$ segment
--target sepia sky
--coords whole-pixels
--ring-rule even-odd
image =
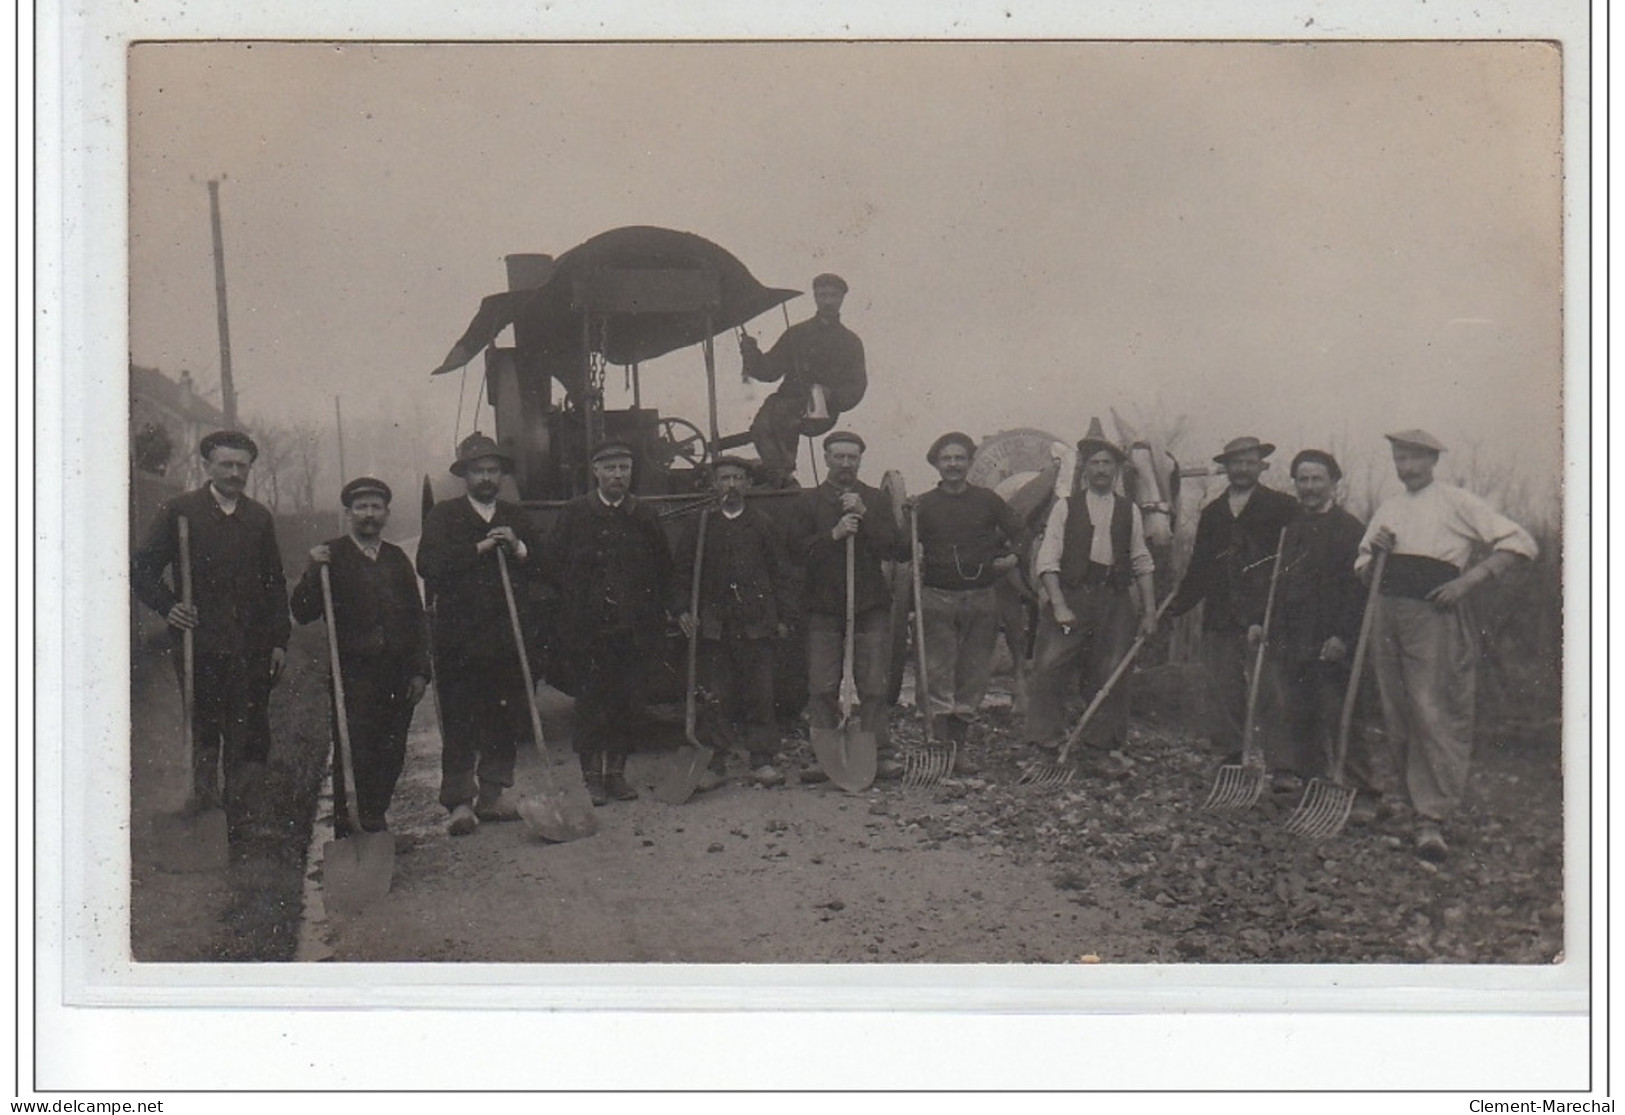
[[[471,428],[479,359],[471,367],[458,431],[459,377],[428,377],[486,294],[504,288],[504,254],[563,251],[609,227],[653,223],[698,233],[734,252],[763,284],[807,290],[813,274],[833,269],[852,285],[843,317],[867,345],[871,391],[846,423],[871,441],[865,473],[901,467],[912,490],[935,479],[922,454],[938,432],[1035,426],[1072,440],[1110,406],[1155,428],[1186,418],[1179,457],[1197,464],[1242,432],[1294,449],[1319,444],[1387,477],[1382,431],[1422,425],[1457,450],[1445,467],[1515,468],[1542,497],[1559,483],[1562,378],[1560,53],[1550,45],[1505,43],[1126,43],[557,45],[151,44],[131,48],[129,101],[131,358],[214,385],[218,362],[206,181],[221,174],[235,377],[245,417],[330,422],[337,393],[347,422],[398,422],[428,470],[443,471],[456,435]],[[644,365],[644,402],[705,427],[704,368],[697,348]],[[722,431],[743,430],[768,387],[740,384],[736,345],[718,343]],[[777,312],[751,324],[765,346],[784,328]],[[789,303],[792,321],[811,314],[810,295]]]

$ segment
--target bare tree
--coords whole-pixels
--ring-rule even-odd
[[[312,511],[316,509],[315,489],[321,473],[324,446],[321,428],[311,420],[302,420],[289,428],[291,474],[289,484],[293,510],[304,512]]]

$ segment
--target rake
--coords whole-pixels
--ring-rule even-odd
[[[917,652],[915,704],[922,718],[924,737],[924,746],[906,748],[900,756],[904,767],[902,784],[905,789],[936,787],[953,770],[957,757],[957,743],[951,740],[946,747],[934,744],[932,738],[923,599],[922,554],[918,537],[917,509],[910,508],[912,582],[915,611],[915,641]]]
[[[1094,696],[1077,723],[1070,731],[1054,763],[1036,762],[1024,769],[1016,784],[1041,788],[1066,786],[1079,774],[1077,766],[1067,763],[1070,753],[1089,723],[1128,669],[1148,638],[1147,634],[1143,632],[1136,636],[1115,668]],[[1156,608],[1156,617],[1159,621],[1173,600],[1172,593]]]
[[[1243,732],[1243,751],[1241,765],[1222,765],[1217,773],[1216,781],[1202,808],[1212,811],[1244,810],[1254,805],[1263,794],[1267,781],[1264,759],[1257,742],[1256,705],[1267,651],[1274,603],[1287,529],[1283,527],[1278,540],[1267,597],[1262,636],[1256,652],[1248,693]]]
[[[1336,750],[1328,778],[1313,778],[1306,787],[1302,799],[1283,825],[1286,831],[1311,840],[1321,840],[1337,835],[1347,823],[1357,792],[1342,783],[1348,744],[1364,660],[1375,613],[1377,598],[1389,551],[1378,549],[1352,664],[1352,670],[1341,713]]]

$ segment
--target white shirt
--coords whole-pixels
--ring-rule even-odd
[[[348,537],[365,558],[373,562],[377,562],[381,549],[381,538],[370,543],[364,542],[352,533]]]
[[[238,505],[238,500],[225,497],[211,482],[208,487],[211,495],[222,512],[227,515],[233,515]]]
[[[1372,559],[1371,540],[1386,525],[1395,535],[1395,553],[1429,557],[1465,570],[1475,546],[1514,553],[1533,560],[1539,549],[1530,533],[1500,513],[1481,497],[1456,486],[1434,481],[1418,492],[1406,490],[1382,502],[1363,535],[1355,565],[1356,571],[1363,570]]]
[[[730,521],[736,519],[742,515],[745,509],[743,505],[736,509],[730,510],[725,507],[721,507],[721,511],[724,517]]]
[[[1058,499],[1051,508],[1043,537],[1038,548],[1034,571],[1039,577],[1048,572],[1059,573],[1064,545],[1070,499]],[[1097,497],[1093,492],[1085,491],[1085,502],[1093,529],[1090,560],[1106,566],[1112,563],[1110,528],[1112,496]],[[1129,506],[1131,526],[1129,552],[1131,574],[1136,577],[1153,574],[1154,561],[1146,545],[1142,518],[1138,508],[1130,502]]]

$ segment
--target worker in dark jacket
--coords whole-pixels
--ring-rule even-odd
[[[449,810],[448,832],[456,837],[473,833],[480,822],[516,820],[519,810],[506,789],[513,786],[517,741],[532,736],[523,671],[513,632],[497,553],[504,553],[523,629],[531,630],[527,605],[538,543],[524,508],[497,497],[502,478],[514,465],[490,437],[477,432],[464,439],[449,470],[465,482],[466,496],[439,502],[425,515],[416,564],[433,606],[432,645],[442,722],[442,777],[439,800]]]
[[[745,378],[766,382],[781,382],[779,389],[761,404],[750,431],[764,468],[776,482],[786,480],[795,469],[800,436],[815,437],[832,429],[841,414],[859,405],[867,389],[867,376],[863,344],[857,335],[840,322],[840,310],[849,287],[840,276],[826,273],[815,277],[812,283],[816,312],[814,317],[790,327],[765,355],[751,335],[741,332],[740,348]]]
[[[1332,453],[1308,448],[1294,456],[1290,470],[1303,513],[1288,527],[1277,591],[1276,615],[1272,623],[1267,668],[1281,707],[1281,722],[1268,751],[1270,768],[1278,772],[1278,782],[1294,789],[1298,780],[1326,776],[1329,772],[1365,599],[1353,568],[1364,526],[1333,499],[1343,472]],[[1357,732],[1352,733],[1347,773],[1367,790],[1371,771]],[[1261,625],[1250,629],[1250,640],[1263,637]]]
[[[861,729],[874,735],[878,748],[887,748],[891,593],[881,562],[907,560],[909,543],[897,526],[888,494],[856,479],[866,445],[857,434],[841,430],[828,435],[823,442],[828,475],[823,483],[799,496],[786,533],[791,555],[805,566],[802,608],[807,637],[810,724],[815,728],[839,727],[838,697],[843,667],[846,605],[846,538],[855,537],[855,684],[861,703]]]
[[[170,627],[178,676],[183,668],[180,647],[183,630],[194,631],[194,765],[189,810],[225,805],[229,840],[240,840],[261,796],[270,746],[268,698],[282,671],[290,629],[285,578],[271,512],[245,494],[248,477],[259,450],[249,435],[228,429],[208,434],[198,446],[209,481],[201,488],[173,498],[161,508],[144,541],[132,557],[132,586],[138,600],[165,617]],[[179,521],[183,516],[189,524],[193,603],[180,602]],[[166,568],[172,572],[169,584],[162,579]],[[216,774],[224,766],[224,786]]]
[[[643,720],[648,670],[660,654],[666,628],[665,604],[671,573],[671,558],[657,511],[629,492],[634,463],[632,448],[621,442],[601,444],[590,459],[596,489],[567,503],[545,544],[544,572],[561,594],[560,637],[575,688],[574,743],[593,804],[635,799],[639,794],[625,779],[625,766]]]
[[[1228,756],[1241,752],[1250,662],[1247,629],[1263,621],[1273,561],[1281,530],[1299,513],[1295,499],[1258,483],[1274,445],[1247,436],[1231,440],[1213,460],[1222,466],[1228,479],[1227,488],[1200,512],[1190,564],[1170,606],[1170,613],[1178,617],[1203,602],[1203,659],[1207,682],[1206,711],[1210,744]]]
[[[356,809],[363,832],[387,830],[386,813],[405,762],[407,736],[414,709],[426,691],[430,670],[424,614],[416,573],[404,550],[381,537],[389,516],[392,491],[386,483],[371,476],[349,481],[340,492],[349,525],[347,534],[311,548],[310,563],[290,599],[293,615],[300,623],[310,623],[326,615],[320,577],[323,566],[329,570],[335,615],[330,619],[336,633],[355,786]],[[343,766],[334,753],[333,780],[336,837],[352,836]],[[332,723],[337,748],[338,709],[335,699]]]
[[[736,743],[745,746],[756,782],[776,786],[784,777],[772,765],[779,741],[774,700],[775,641],[786,637],[793,608],[791,572],[781,529],[765,512],[746,503],[744,496],[754,477],[750,461],[726,455],[713,464],[713,485],[719,500],[714,510],[689,518],[677,541],[670,607],[686,636],[698,631],[701,674],[717,705],[712,734],[716,754],[700,788],[715,788],[726,776],[726,753]],[[697,618],[690,610],[696,546],[702,523],[705,531]]]
[[[988,686],[999,625],[995,583],[1017,565],[1028,540],[1027,531],[1011,506],[992,490],[969,483],[967,477],[977,447],[967,434],[955,430],[937,437],[925,456],[942,477],[937,486],[912,501],[921,553],[921,614],[916,618],[925,653],[927,685],[916,692],[916,705],[929,710],[934,737],[956,743],[965,742]],[[961,752],[956,760],[967,770],[969,759]]]

